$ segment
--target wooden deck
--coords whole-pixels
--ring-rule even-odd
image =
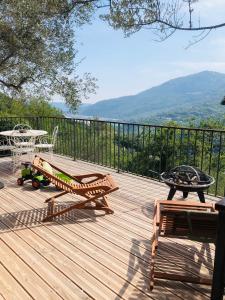
[[[168,189],[164,184],[127,174],[119,174],[109,169],[91,164],[55,156],[55,164],[64,169],[75,174],[83,174],[95,171],[112,174],[121,189],[109,196],[109,205],[116,212],[112,215],[105,215],[102,211],[75,210],[54,222],[40,223],[46,212],[45,199],[57,191],[53,186],[46,187],[39,190],[33,190],[30,183],[26,183],[22,188],[16,185],[16,175],[12,175],[9,166],[10,158],[0,158],[0,178],[5,184],[5,188],[0,191],[0,299],[46,299],[94,299],[98,300],[137,299],[210,299],[210,287],[163,280],[157,280],[153,292],[149,291],[150,242],[152,233],[152,216],[154,199],[165,199],[168,193]],[[190,241],[186,241],[164,238],[158,258],[157,267],[171,269],[192,274],[208,274],[212,272],[214,249],[213,245]],[[60,202],[74,201],[75,197],[70,195],[60,198]],[[217,201],[212,196],[206,200]]]

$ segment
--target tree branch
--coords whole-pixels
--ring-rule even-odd
[[[22,85],[27,82],[30,77],[26,76],[28,77],[23,77],[17,85],[12,83],[8,83],[5,81],[1,79],[0,78],[0,83],[1,83],[8,88],[12,88],[16,90],[16,91],[20,91],[22,89]]]
[[[192,27],[183,27],[176,25],[170,23],[162,20],[160,19],[154,19],[153,21],[149,22],[144,22],[134,23],[130,25],[126,25],[126,27],[142,26],[146,26],[151,25],[155,23],[157,23],[165,25],[170,28],[177,30],[186,31],[200,31],[216,29],[218,28],[225,27],[225,23],[223,23],[215,25],[208,26]]]
[[[160,15],[161,13],[160,5],[160,1],[156,0],[156,4],[157,10],[156,8],[157,14],[157,18],[154,20],[150,22],[144,22],[134,23],[126,26],[126,27],[143,26],[151,25],[154,23],[159,23],[167,26],[171,28],[176,30],[191,31],[199,31],[215,29],[220,28],[225,26],[225,23],[223,23],[212,25],[205,26],[193,27],[192,20],[192,16],[193,10],[191,6],[191,0],[187,0],[189,7],[189,27],[185,27],[179,26],[176,25],[163,20]],[[71,12],[75,7],[76,5],[83,4],[87,4],[97,2],[95,3],[101,2],[98,0],[74,0],[71,6]],[[110,7],[111,5],[110,0],[108,0],[109,4],[96,5],[95,8]],[[138,8],[136,7],[133,9],[135,10]],[[129,8],[132,10],[132,7]]]
[[[13,57],[14,53],[15,52],[12,52],[8,54],[5,58],[1,60],[0,65],[0,66],[4,65],[4,63],[12,57]]]

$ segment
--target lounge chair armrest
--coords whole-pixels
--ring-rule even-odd
[[[106,176],[100,173],[89,173],[91,174],[78,175],[74,175],[72,176],[73,178],[79,180],[77,181],[81,181],[86,178],[91,178],[95,177],[96,178],[90,181],[93,182],[99,179],[101,179],[105,177]]]

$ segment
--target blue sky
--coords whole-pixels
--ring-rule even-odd
[[[202,41],[187,49],[185,49],[195,33],[184,33],[178,32],[164,42],[158,42],[154,41],[155,37],[151,31],[144,29],[128,38],[124,38],[123,31],[115,31],[106,24],[96,18],[91,25],[86,25],[76,31],[76,37],[78,42],[79,58],[83,60],[79,67],[79,74],[89,72],[98,79],[97,83],[99,87],[95,95],[91,95],[89,99],[82,102],[93,103],[100,100],[135,94],[170,79],[206,70],[216,71],[225,73],[225,27],[213,31]],[[225,0],[199,0],[198,4],[194,6],[195,10],[195,15],[200,17],[202,25],[225,22]]]

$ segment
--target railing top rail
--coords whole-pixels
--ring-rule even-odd
[[[209,129],[203,128],[188,127],[178,126],[158,125],[139,123],[125,122],[121,121],[105,120],[92,119],[78,118],[57,117],[56,117],[36,116],[28,116],[19,118],[40,118],[57,119],[61,120],[64,119],[76,121],[85,121],[94,122],[105,123],[121,125],[134,126],[150,127],[159,128],[173,129],[182,130],[186,130],[210,132],[223,133],[225,134],[225,130],[221,129],[213,129],[207,128]],[[19,117],[9,116],[11,117],[0,117],[0,119],[4,119],[17,118]]]

